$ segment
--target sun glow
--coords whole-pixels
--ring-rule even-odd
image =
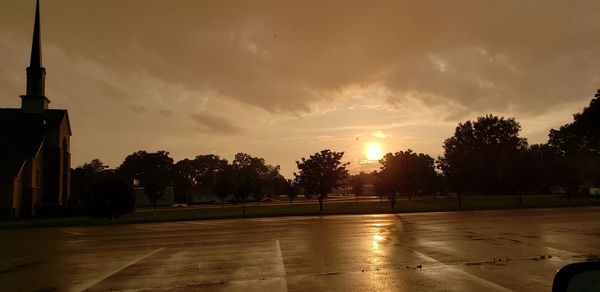
[[[366,148],[365,153],[368,160],[378,160],[382,158],[383,156],[383,152],[380,145],[376,143],[369,143]]]

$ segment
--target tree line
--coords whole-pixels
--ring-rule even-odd
[[[381,161],[381,169],[374,173],[378,179],[375,184],[376,193],[389,197],[392,207],[398,194],[412,195],[451,192],[456,193],[459,207],[464,195],[518,195],[520,205],[524,194],[548,194],[555,190],[559,190],[565,193],[570,202],[571,196],[587,191],[592,187],[600,187],[600,89],[588,105],[581,113],[575,114],[573,122],[562,126],[557,130],[550,130],[548,143],[529,145],[526,138],[520,136],[521,126],[514,118],[506,118],[490,115],[479,117],[475,120],[459,123],[452,136],[446,139],[443,144],[444,154],[435,160],[428,155],[409,150],[386,154]]]
[[[574,116],[574,121],[559,128],[550,130],[548,143],[529,145],[526,138],[520,136],[521,126],[515,119],[488,115],[458,124],[453,135],[443,142],[444,155],[435,159],[426,154],[415,152],[411,149],[385,154],[380,161],[380,169],[372,173],[374,190],[377,195],[390,201],[392,210],[399,196],[406,195],[409,200],[418,195],[456,193],[460,207],[464,195],[518,195],[521,204],[523,194],[546,194],[557,188],[563,189],[568,197],[579,194],[585,187],[600,186],[600,89],[588,106]],[[175,163],[166,151],[149,152],[139,151],[127,156],[121,165],[111,170],[97,158],[72,170],[72,202],[78,205],[87,206],[90,214],[100,216],[125,214],[133,210],[133,202],[121,197],[131,197],[133,182],[143,187],[150,201],[156,203],[164,194],[165,187],[173,185],[177,202],[190,202],[192,194],[211,194],[216,196],[222,205],[227,200],[236,203],[242,203],[244,213],[246,204],[250,200],[259,204],[264,198],[285,194],[291,202],[301,193],[318,198],[320,211],[328,194],[343,184],[350,185],[357,196],[364,191],[365,174],[348,176],[347,164],[343,162],[344,152],[324,150],[296,161],[298,170],[293,179],[286,179],[281,175],[279,166],[270,165],[262,158],[239,152],[231,162],[216,155],[199,155],[192,159],[184,159]],[[112,208],[119,211],[111,215],[111,208],[103,205],[112,200],[127,207]]]

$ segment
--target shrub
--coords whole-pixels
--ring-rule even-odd
[[[113,217],[117,218],[123,215],[132,213],[135,209],[135,200],[133,187],[121,178],[103,178],[94,184],[90,195],[89,213],[90,217],[97,218],[107,218],[112,219]]]

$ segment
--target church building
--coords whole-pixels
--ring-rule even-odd
[[[21,96],[21,108],[0,108],[0,217],[7,218],[14,218],[34,216],[38,210],[57,210],[68,201],[70,192],[70,142],[71,130],[67,110],[61,109],[49,109],[50,100],[45,96],[45,69],[42,65],[39,0],[36,6],[30,64],[26,71],[26,94]]]

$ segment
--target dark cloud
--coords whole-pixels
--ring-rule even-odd
[[[294,160],[325,148],[346,150],[351,160],[360,160],[362,143],[355,143],[358,136],[365,137],[380,129],[391,135],[387,143],[436,155],[440,153],[443,140],[451,135],[457,122],[488,113],[516,116],[538,142],[542,142],[548,130],[571,120],[571,115],[587,104],[600,83],[600,5],[599,1],[523,0],[436,0],[320,1],[316,0],[264,1],[181,0],[168,2],[161,0],[42,0],[42,36],[44,44],[44,63],[48,70],[47,89],[53,108],[68,108],[76,136],[73,163],[106,156],[107,163],[117,165],[126,154],[141,148],[171,149],[179,158],[196,156],[199,151],[212,152],[216,148],[223,156],[242,151],[261,154],[291,173],[295,167]],[[19,105],[18,95],[24,92],[25,67],[29,58],[34,1],[0,0],[0,107]],[[97,137],[110,138],[111,148],[101,144]],[[290,135],[302,135],[297,141],[286,142]],[[426,124],[426,130],[405,127]],[[313,139],[325,135],[332,139]]]
[[[166,5],[164,1],[86,1],[56,0],[44,7],[46,40],[62,47],[70,53],[94,59],[126,74],[147,74],[196,90],[212,90],[251,105],[273,112],[307,112],[317,102],[334,98],[328,92],[352,83],[381,82],[397,94],[409,91],[422,92],[425,101],[431,103],[453,103],[473,111],[512,108],[525,112],[537,113],[562,102],[581,98],[598,85],[600,40],[600,3],[593,1],[566,2],[557,0],[531,1],[391,1],[235,1],[179,1]],[[16,4],[11,2],[9,7],[29,16],[31,3]],[[447,72],[440,71],[436,61],[445,62]]]
[[[242,132],[242,128],[234,124],[230,121],[224,118],[207,114],[193,114],[189,116],[193,121],[197,123],[200,131],[215,134],[223,134],[227,135],[232,134],[238,134]]]

